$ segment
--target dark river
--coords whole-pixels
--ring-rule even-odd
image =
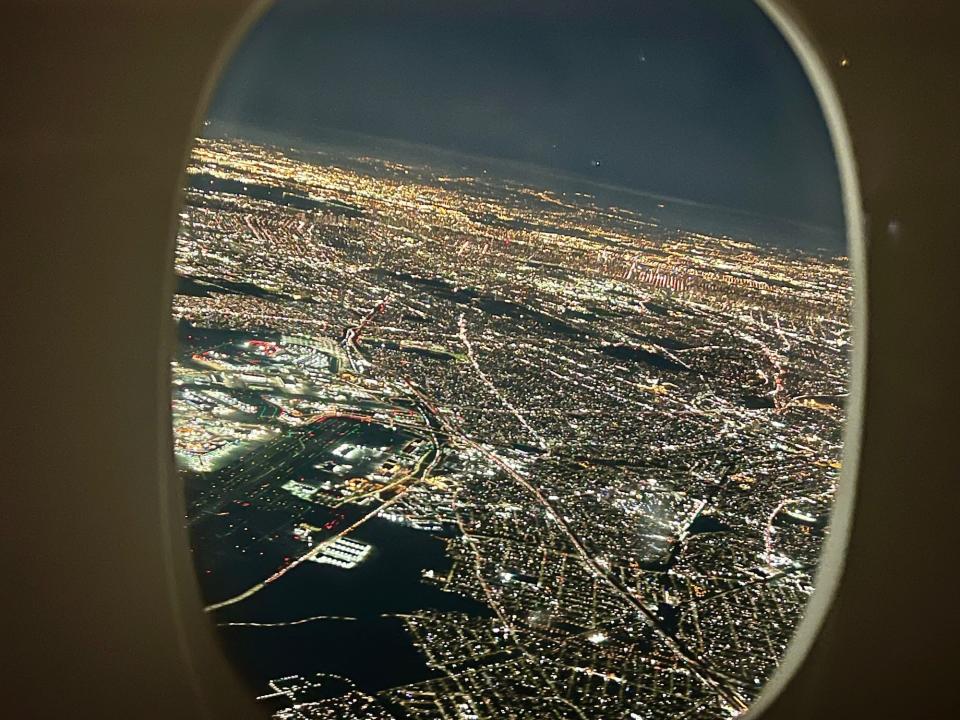
[[[399,619],[382,615],[428,609],[455,611],[486,616],[490,611],[479,603],[439,589],[421,581],[421,569],[449,570],[443,539],[375,517],[350,536],[374,546],[374,550],[364,563],[350,570],[310,562],[302,564],[274,584],[241,603],[216,611],[216,622],[281,622],[319,615],[348,616],[357,620],[322,620],[285,627],[223,627],[219,629],[227,653],[258,695],[267,691],[266,681],[291,674],[307,676],[320,672],[344,675],[369,692],[439,676],[425,666],[422,655],[413,647]]]

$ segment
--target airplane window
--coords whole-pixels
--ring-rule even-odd
[[[172,419],[191,547],[202,594],[225,651],[267,713],[279,718],[398,720],[727,718],[744,712],[778,666],[814,588],[839,477],[850,349],[852,286],[837,165],[823,113],[799,61],[768,17],[749,0],[664,0],[465,3],[283,0],[259,20],[224,71],[191,156],[177,242]]]

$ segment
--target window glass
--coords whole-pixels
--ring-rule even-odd
[[[783,656],[812,591],[839,475],[850,340],[851,284],[836,163],[821,110],[800,64],[768,18],[748,0],[634,0],[630,2],[336,3],[288,0],[276,4],[253,29],[224,73],[191,156],[176,248],[178,353],[173,361],[173,428],[196,574],[226,653],[265,708],[279,718],[460,720],[490,718],[725,718],[745,711]]]

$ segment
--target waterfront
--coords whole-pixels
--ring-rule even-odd
[[[483,617],[491,613],[479,603],[421,581],[421,569],[448,572],[451,563],[444,553],[444,540],[433,535],[378,518],[373,519],[350,536],[375,548],[365,561],[352,570],[307,562],[246,602],[218,610],[213,617],[217,623],[278,623],[323,615],[356,618],[351,620],[320,620],[281,627],[225,626],[221,636],[227,651],[254,688],[264,688],[269,680],[289,674],[333,673],[349,677],[364,691],[371,692],[440,676],[425,666],[422,655],[414,648],[399,619],[388,615],[427,609],[462,612]]]

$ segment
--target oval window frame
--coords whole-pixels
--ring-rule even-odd
[[[844,421],[841,469],[831,513],[830,529],[821,551],[812,594],[776,669],[764,684],[761,692],[740,717],[750,720],[762,719],[801,669],[822,632],[841,583],[851,537],[862,446],[868,333],[865,223],[858,171],[849,126],[827,62],[790,7],[790,0],[752,0],[770,19],[799,62],[815,94],[828,130],[840,181],[853,299],[850,313],[852,346],[849,358],[848,399]],[[219,665],[212,673],[220,678],[237,674],[216,639],[216,627],[207,622],[208,638],[196,638],[197,618],[184,618],[184,612],[201,612],[200,591],[191,565],[184,574],[182,551],[187,544],[185,527],[174,519],[182,516],[183,500],[176,501],[178,475],[173,457],[172,424],[168,413],[162,429],[166,434],[165,482],[161,482],[160,508],[165,534],[167,578],[178,631],[178,642],[202,706],[213,706],[194,660],[198,655]],[[206,70],[204,88],[192,121],[192,134],[182,159],[180,181],[175,195],[167,252],[166,311],[172,300],[176,235],[186,173],[194,138],[201,132],[209,104],[224,72],[249,32],[277,0],[250,0],[246,8],[241,10],[223,45],[217,50],[214,63]],[[159,344],[166,369],[163,393],[170,392],[169,362],[174,344],[167,337]],[[211,657],[211,646],[217,659]]]

